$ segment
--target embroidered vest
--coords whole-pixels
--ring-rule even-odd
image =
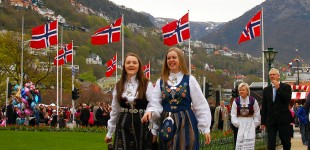
[[[254,112],[254,107],[255,99],[251,96],[249,96],[249,102],[248,106],[241,106],[240,100],[240,96],[238,97],[237,97],[235,101],[236,101],[237,109],[237,116],[244,116],[241,114],[244,109],[247,109],[249,111],[247,115],[248,116],[253,116]],[[245,115],[244,117],[246,117]]]

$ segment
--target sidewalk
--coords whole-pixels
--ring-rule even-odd
[[[307,150],[307,146],[304,146],[301,139],[301,136],[299,127],[295,127],[294,130],[294,138],[291,139],[291,145],[292,143],[291,148],[293,150]],[[276,150],[280,150],[284,149],[282,147],[282,145],[278,146],[277,146]]]

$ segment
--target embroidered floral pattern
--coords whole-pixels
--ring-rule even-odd
[[[182,83],[184,84],[180,84],[175,87],[169,86],[166,83],[165,87],[163,84],[162,87],[163,91],[162,92],[162,96],[163,100],[168,101],[171,106],[170,108],[173,109],[177,109],[179,103],[180,104],[182,100],[182,99],[186,97],[187,88],[188,84],[186,83]]]

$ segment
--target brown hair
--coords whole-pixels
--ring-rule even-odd
[[[125,63],[128,56],[132,56],[137,58],[139,63],[139,67],[138,71],[136,75],[136,79],[138,80],[138,86],[137,90],[138,94],[138,99],[142,99],[146,92],[147,86],[149,80],[144,76],[141,60],[138,55],[137,55],[133,53],[128,53],[125,57],[123,64],[122,74],[120,79],[117,83],[116,85],[117,93],[117,100],[120,102],[122,94],[124,91],[124,86],[127,79],[127,73],[125,69]]]
[[[167,57],[168,53],[173,51],[177,53],[179,61],[180,69],[182,73],[188,75],[189,73],[187,68],[186,65],[183,53],[182,52],[179,48],[175,47],[173,47],[169,49],[166,54],[164,59],[164,63],[162,68],[161,77],[164,82],[163,83],[167,82],[168,78],[169,78],[170,70],[167,63]]]

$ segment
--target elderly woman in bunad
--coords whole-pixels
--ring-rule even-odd
[[[239,94],[240,96],[235,99],[232,106],[231,112],[231,116],[232,124],[239,129],[238,130],[236,145],[236,150],[244,149],[249,150],[254,150],[255,142],[255,128],[260,125],[261,121],[260,110],[257,100],[253,97],[249,95],[250,93],[249,85],[246,83],[240,83],[238,87]]]
[[[142,150],[151,149],[152,143],[152,135],[149,131],[148,127],[148,123],[141,123],[141,119],[144,114],[148,104],[151,99],[153,88],[152,83],[144,76],[142,67],[141,60],[136,54],[130,53],[126,55],[120,80],[117,83],[113,91],[112,107],[112,111],[110,114],[110,118],[108,122],[108,132],[104,141],[108,143],[112,141],[112,135],[115,131],[114,143],[113,144],[113,149],[118,150],[118,149],[127,150]],[[152,113],[155,114],[156,112]]]
[[[166,53],[162,71],[161,78],[157,80],[154,90],[152,103],[158,102],[155,110],[163,110],[160,121],[160,127],[158,131],[159,143],[160,149],[179,150],[199,150],[199,128],[202,134],[203,133],[206,140],[205,143],[209,144],[211,140],[210,132],[211,118],[211,114],[209,106],[205,97],[204,96],[198,83],[194,76],[189,75],[186,66],[183,54],[180,49],[174,47],[169,49]],[[149,112],[144,115],[142,122],[147,122],[150,116],[151,116]]]

